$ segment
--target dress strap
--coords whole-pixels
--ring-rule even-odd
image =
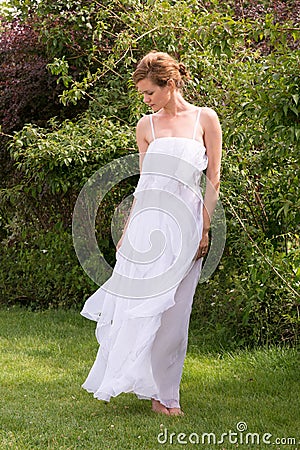
[[[197,129],[199,122],[201,110],[200,106],[198,109],[198,111],[194,127],[193,138],[195,141]]]
[[[150,122],[152,133],[153,140],[155,140],[155,136],[154,127],[153,123],[152,114],[149,115]]]

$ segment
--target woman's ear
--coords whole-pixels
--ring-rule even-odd
[[[167,82],[167,86],[173,91],[176,89],[176,85],[173,79],[169,79]]]

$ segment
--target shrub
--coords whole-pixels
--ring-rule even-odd
[[[65,230],[61,223],[57,223],[51,230],[42,232],[27,225],[23,230],[21,238],[12,245],[1,246],[0,251],[1,258],[0,285],[0,303],[5,305],[18,304],[34,309],[79,307],[87,296],[98,287],[83,273],[78,261],[73,246],[70,230]]]

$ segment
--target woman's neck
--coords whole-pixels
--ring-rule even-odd
[[[161,113],[162,113],[170,117],[175,117],[188,110],[193,109],[193,105],[192,105],[185,100],[180,92],[176,91],[169,101],[166,106],[162,108]]]

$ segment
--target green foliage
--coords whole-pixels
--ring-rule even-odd
[[[0,277],[0,304],[5,305],[18,304],[35,309],[55,308],[60,307],[66,308],[81,306],[83,299],[88,297],[89,293],[98,287],[84,274],[77,260],[69,230],[64,230],[62,224],[58,223],[50,230],[41,232],[26,225],[17,241],[12,245],[0,247],[1,266]]]
[[[204,287],[197,290],[193,308],[192,318],[198,325],[199,333],[215,333],[215,340],[225,346],[231,341],[239,346],[263,344],[267,345],[277,342],[297,344],[299,334],[299,303],[295,289],[299,288],[299,251],[296,265],[288,257],[274,252],[273,248],[265,242],[262,255],[242,234],[238,241],[236,235],[231,235],[229,244],[227,241],[226,253],[218,269]],[[289,274],[295,272],[293,286],[288,284],[291,278]],[[277,272],[278,266],[283,276]],[[233,228],[229,225],[231,233]]]
[[[68,306],[82,302],[82,294],[89,285],[83,272],[78,276],[79,265],[72,247],[71,228],[72,214],[79,191],[94,172],[114,159],[136,151],[133,146],[134,135],[128,126],[119,124],[104,117],[98,120],[86,115],[77,122],[66,121],[60,125],[51,120],[52,132],[29,125],[25,126],[22,131],[16,134],[10,145],[11,157],[13,158],[19,179],[0,191],[1,204],[0,211],[2,237],[4,246],[2,255],[11,255],[2,266],[2,278],[1,282],[3,291],[2,301],[19,297],[20,293],[16,294],[14,280],[19,279],[20,268],[24,264],[24,280],[32,270],[34,274],[27,279],[28,294],[24,293],[25,298],[29,297],[31,306],[39,307],[64,305]],[[117,189],[113,189],[100,205],[97,218],[97,236],[100,247],[112,265],[115,261],[115,250],[110,233],[110,223],[115,209],[122,199],[133,188],[126,180]],[[71,260],[74,265],[74,272],[71,271],[69,280],[61,286],[61,295],[59,291],[59,283],[65,275],[62,266],[65,256],[73,254]],[[51,261],[44,266],[42,261],[38,263],[39,251],[37,247],[47,249],[47,255],[43,256],[44,260],[52,255]],[[73,295],[63,294],[68,282]],[[48,281],[53,270],[55,289]],[[48,297],[57,289],[55,299]],[[39,277],[44,279],[37,289]],[[55,264],[55,253],[60,263]],[[33,269],[39,263],[39,272]],[[20,289],[26,291],[22,282]],[[71,263],[66,257],[66,266]],[[21,256],[15,264],[19,252]],[[46,292],[48,285],[52,287]],[[72,276],[78,280],[72,281]]]
[[[30,10],[22,9],[23,17],[33,17],[52,62],[48,67],[65,89],[61,97],[63,104],[76,104],[80,98],[89,98],[89,110],[75,121],[67,120],[60,126],[54,117],[47,130],[28,124],[11,140],[10,153],[15,165],[15,176],[1,193],[2,204],[0,208],[1,234],[5,247],[17,255],[24,242],[23,230],[27,229],[53,237],[53,248],[57,249],[54,236],[56,223],[62,223],[64,232],[69,233],[73,208],[80,189],[88,178],[100,167],[117,158],[136,151],[134,140],[134,128],[137,120],[147,109],[132,85],[131,74],[139,58],[152,49],[167,51],[185,63],[191,71],[191,79],[185,87],[185,97],[196,104],[210,106],[218,112],[224,133],[221,198],[226,211],[228,235],[224,255],[219,267],[211,279],[197,288],[194,315],[200,325],[216,330],[225,339],[230,338],[240,345],[285,341],[295,343],[299,334],[299,210],[299,146],[300,134],[299,51],[296,44],[300,30],[290,22],[278,21],[270,11],[269,1],[264,3],[267,14],[245,16],[252,3],[245,3],[244,15],[235,14],[236,2],[200,2],[195,0],[154,2],[137,0],[93,2],[44,2],[31,3]],[[110,234],[110,223],[114,208],[132,191],[135,180],[129,180],[111,191],[98,215],[98,239],[111,264],[115,250]],[[8,269],[10,280],[7,287],[12,302],[14,298],[12,281],[18,275],[11,263]],[[35,233],[25,246],[28,261],[33,258],[36,239]],[[80,278],[80,288],[72,293],[74,300],[87,293],[84,277]],[[53,304],[44,299],[43,282],[35,303]],[[67,295],[63,294],[63,304],[68,306]],[[38,283],[35,277],[31,290]]]
[[[15,134],[10,146],[11,155],[16,163],[16,167],[30,180],[30,185],[33,189],[33,195],[37,195],[36,190],[48,191],[52,194],[64,194],[73,187],[76,192],[97,169],[114,159],[135,151],[133,130],[125,124],[115,121],[103,116],[99,120],[86,113],[76,123],[68,120],[59,125],[54,119],[50,121],[51,131],[43,129],[27,124],[20,133]]]

